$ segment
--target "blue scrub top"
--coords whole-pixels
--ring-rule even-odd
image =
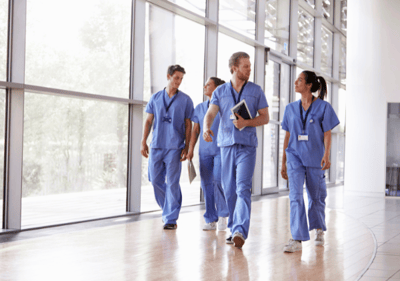
[[[193,103],[190,97],[184,93],[180,91],[170,99],[165,89],[152,95],[146,107],[145,111],[148,113],[154,114],[153,127],[153,136],[151,144],[150,143],[151,148],[176,149],[183,149],[185,146],[185,119],[191,119],[193,114]],[[171,123],[164,122],[163,119],[167,115],[173,119]],[[164,101],[164,97],[167,107],[175,96],[175,98],[167,113]]]
[[[216,155],[220,154],[220,149],[215,141],[211,142],[207,142],[203,139],[202,134],[203,136],[203,123],[205,115],[208,109],[209,100],[199,104],[195,108],[193,116],[192,121],[200,125],[200,141],[199,154],[204,155]],[[220,122],[220,116],[218,113],[215,118],[212,126],[211,129],[212,130],[214,135],[213,139],[217,139],[218,133],[218,129]]]
[[[306,121],[306,125],[304,135],[308,135],[308,141],[299,141],[298,136],[303,134],[303,126],[300,115],[300,106],[301,100],[291,103],[286,106],[282,123],[282,129],[290,133],[290,137],[288,146],[286,150],[287,158],[287,162],[294,160],[293,157],[299,158],[305,167],[316,167],[320,168],[321,162],[325,151],[324,142],[324,133],[335,128],[340,123],[337,116],[332,107],[329,103],[318,98],[312,104],[311,110]],[[303,115],[305,118],[305,112],[303,108]]]
[[[219,110],[221,117],[219,128],[218,138],[217,139],[219,148],[220,147],[230,146],[236,144],[240,144],[248,146],[257,147],[258,143],[255,127],[247,127],[240,131],[234,126],[232,118],[230,120],[231,110],[235,105],[232,95],[231,88],[235,95],[235,99],[238,100],[239,96],[235,89],[231,86],[231,82],[228,82],[218,87],[214,92],[211,99],[211,104],[219,105]],[[265,95],[260,86],[257,85],[248,81],[242,93],[241,100],[245,99],[250,112],[253,118],[256,117],[258,110],[268,107],[268,104]]]

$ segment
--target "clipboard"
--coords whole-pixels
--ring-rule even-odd
[[[236,117],[235,114],[236,113],[246,120],[251,119],[252,119],[252,116],[249,110],[246,102],[244,98],[243,100],[242,100],[232,108],[231,109],[232,115]],[[241,131],[247,127],[242,127],[244,128],[238,129]]]
[[[192,182],[196,176],[196,172],[193,164],[191,160],[188,160],[188,172],[190,184],[192,183]]]

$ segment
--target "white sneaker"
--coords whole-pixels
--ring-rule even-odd
[[[212,230],[216,230],[217,226],[217,224],[216,226],[217,222],[210,222],[212,223],[207,223],[203,226],[203,230],[206,231]]]
[[[223,217],[219,217],[218,224],[218,230],[221,231],[226,230],[227,226],[227,218]]]
[[[316,233],[315,244],[317,246],[323,246],[324,244],[324,233],[322,229],[316,229]]]
[[[292,239],[291,238],[286,246],[285,244],[284,251],[284,252],[288,252],[292,253],[297,251],[301,251],[302,249],[302,243],[298,241]]]
[[[234,242],[234,246],[238,248],[242,248],[243,244],[244,246],[245,240],[243,236],[240,232],[235,232],[233,236],[232,237],[232,241]]]

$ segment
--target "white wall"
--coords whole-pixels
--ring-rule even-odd
[[[345,188],[345,192],[369,196],[384,196],[385,183],[386,151],[387,102],[400,102],[400,54],[398,50],[400,45],[400,17],[400,1],[386,0],[365,0],[363,1],[348,1],[347,65],[347,94],[346,115],[347,119]]]

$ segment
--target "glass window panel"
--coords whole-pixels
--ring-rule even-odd
[[[206,1],[204,0],[167,0],[174,3],[184,8],[200,15],[205,16],[206,5]]]
[[[315,0],[305,0],[305,2],[313,8],[315,8]]]
[[[339,78],[342,84],[346,84],[346,43],[346,39],[343,35],[341,38],[340,46],[339,63]]]
[[[337,135],[338,139],[337,158],[336,166],[337,164],[336,172],[336,180],[339,181],[344,181],[345,163],[345,135],[343,134],[339,134]]]
[[[323,26],[321,29],[321,69],[322,71],[330,76],[332,76],[332,71],[333,55],[332,51],[333,49],[333,33]]]
[[[341,28],[343,31],[347,31],[347,0],[341,0],[340,4],[341,6]]]
[[[46,225],[114,215],[124,214],[126,210],[127,143],[128,135],[128,106],[120,104],[27,93],[25,98],[23,174],[22,195],[22,223],[24,227],[36,225]]]
[[[254,47],[240,41],[219,32],[218,51],[218,64],[217,71],[218,77],[228,82],[231,78],[231,75],[229,67],[229,60],[232,54],[236,52],[242,51],[247,53],[250,57],[251,67],[251,73],[249,81],[253,82],[254,72],[254,59],[255,49]]]
[[[280,89],[280,74],[279,76],[280,68],[280,64],[276,63],[270,60],[269,63],[265,65],[265,94],[269,106],[268,111],[269,111],[270,119],[271,120],[279,121],[280,105],[279,97]]]
[[[345,132],[346,124],[346,90],[342,88],[339,88],[338,95],[338,112],[337,112],[340,123],[338,127],[340,132],[344,133]]]
[[[289,47],[289,32],[290,10],[290,0],[266,0],[265,7],[266,18],[265,23],[265,44],[269,46],[273,49],[288,55]]]
[[[129,98],[131,11],[132,0],[118,0],[114,1],[100,0],[88,0],[84,1],[76,0],[64,1],[42,0],[27,0],[26,70],[25,83],[57,88],[125,98]]]
[[[6,79],[6,69],[7,61],[6,63],[7,55],[7,31],[8,9],[8,0],[0,0],[0,81],[5,81]]]
[[[3,179],[4,174],[3,175],[4,169],[4,154],[5,124],[5,90],[0,89],[0,178]],[[0,184],[0,223],[2,222],[3,214],[3,180],[2,180]]]
[[[253,39],[255,38],[255,14],[256,0],[219,0],[219,23],[237,32],[249,37]]]
[[[264,136],[263,159],[263,188],[276,187],[278,184],[277,180],[278,172],[278,166],[277,168],[278,162],[278,135],[279,125],[269,124],[268,126],[264,126]]]
[[[146,8],[145,54],[145,77],[144,100],[148,101],[152,94],[162,90],[167,84],[167,67],[173,64],[178,64],[185,68],[186,73],[179,89],[191,97],[195,106],[203,101],[204,49],[205,27],[196,23],[153,5],[147,3]],[[186,167],[187,162],[183,162],[180,182],[183,200],[182,205],[187,205],[198,204],[200,201],[200,181],[198,176],[190,185]],[[148,159],[142,158],[142,180],[141,211],[147,211],[160,209],[154,198],[153,189],[147,175],[148,163]],[[198,173],[198,153],[196,153],[194,159],[194,164]],[[148,145],[151,141],[151,135],[148,139]]]
[[[313,66],[314,44],[314,18],[303,9],[299,8],[298,29],[298,36],[297,49],[298,47],[297,59],[299,62],[309,64],[307,65]]]
[[[329,22],[333,24],[334,10],[334,1],[336,0],[322,0],[322,11],[324,16]]]

